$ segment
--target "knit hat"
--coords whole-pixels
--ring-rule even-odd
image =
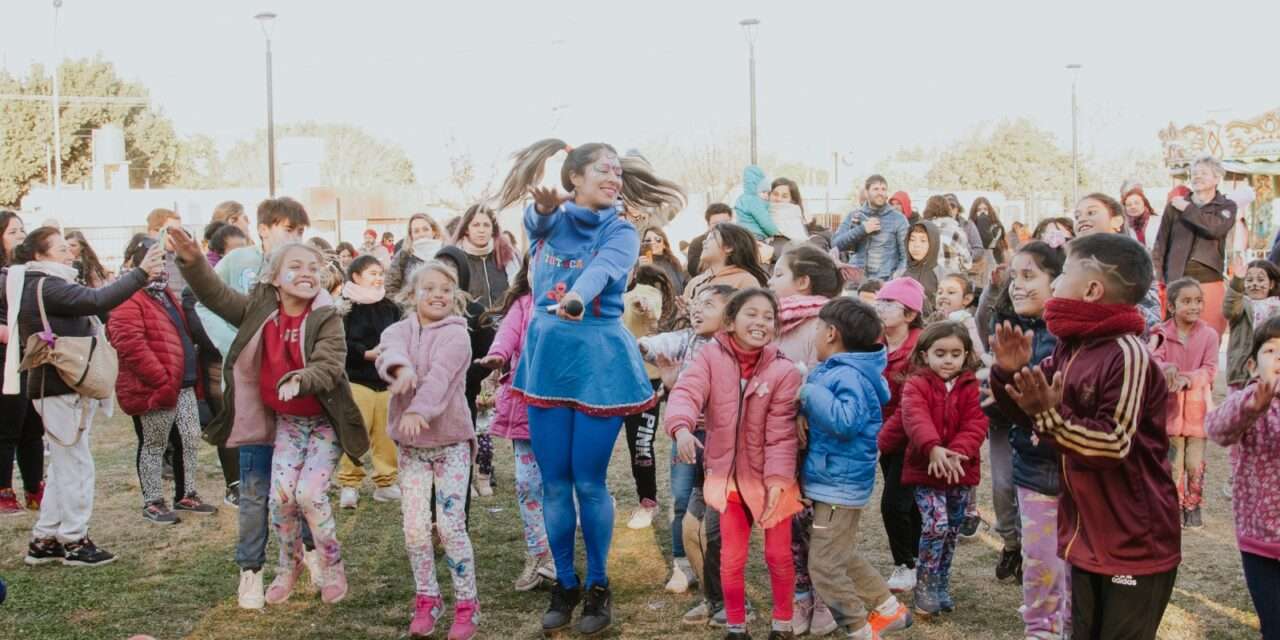
[[[889,301],[898,302],[908,309],[917,313],[921,313],[924,302],[924,287],[913,278],[901,277],[886,282],[876,295],[876,301]]]

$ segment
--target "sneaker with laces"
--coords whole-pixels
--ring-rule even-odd
[[[372,495],[373,499],[378,502],[399,502],[402,498],[402,493],[398,484],[393,484],[386,487],[379,487],[375,489]]]
[[[514,583],[514,590],[524,592],[531,591],[537,588],[545,578],[555,580],[555,571],[553,561],[548,553],[541,556],[527,555],[523,570]],[[548,567],[550,575],[548,576]]]
[[[356,509],[359,501],[359,492],[357,488],[353,487],[343,487],[340,492],[339,505],[341,509]]]
[[[302,569],[302,565],[296,565],[290,569],[278,571],[275,577],[265,593],[265,603],[273,605],[281,604],[289,600]]]
[[[590,587],[585,593],[582,613],[576,626],[576,630],[580,635],[589,636],[605,631],[612,623],[612,605],[611,592],[608,586],[596,584]]]
[[[308,571],[310,584],[319,591],[325,584],[325,577],[323,561],[316,549],[304,549],[303,558],[303,564]]]
[[[908,628],[913,624],[913,617],[909,608],[895,600],[896,607],[889,613],[883,613],[878,609],[872,609],[867,621],[871,631],[869,638],[878,638],[883,634]]]
[[[152,523],[162,525],[173,525],[179,523],[181,520],[166,504],[163,500],[158,500],[146,504],[142,511],[143,518]]]
[[[470,640],[475,637],[477,631],[479,618],[479,607],[477,599],[457,601],[455,608],[455,615],[448,634],[448,640]]]
[[[1021,570],[1022,560],[1021,550],[1005,547],[1002,551],[995,572],[997,580],[1002,582],[1007,581],[1017,576]]]
[[[14,515],[23,513],[24,507],[18,503],[15,492],[12,488],[0,489],[0,516],[9,515]]]
[[[348,595],[348,583],[345,573],[345,564],[341,560],[323,570],[324,584],[321,589],[321,600],[327,604],[335,604],[343,600]]]
[[[809,632],[814,610],[814,597],[811,592],[802,597],[795,598],[793,606],[793,616],[791,623],[793,632],[799,635],[803,635]]]
[[[196,493],[192,493],[175,503],[175,510],[195,515],[211,515],[217,513],[217,507],[213,505],[203,502]]]
[[[977,515],[972,515],[965,518],[961,525],[959,534],[962,539],[973,539],[978,533],[979,528],[981,524],[981,518]]]
[[[443,599],[438,596],[428,596],[419,594],[415,596],[414,612],[409,629],[409,638],[426,638],[432,635],[435,625],[443,610]]]
[[[116,560],[116,556],[96,546],[87,536],[78,541],[63,545],[66,553],[62,560],[63,566],[94,567],[112,563]]]
[[[893,570],[891,575],[887,583],[889,588],[892,593],[903,593],[911,591],[916,587],[916,573],[914,569],[906,565],[897,565]]]
[[[627,527],[634,530],[650,528],[657,511],[657,503],[649,499],[644,499],[634,512],[628,522]]]
[[[665,586],[665,590],[670,593],[685,593],[696,580],[693,575],[693,570],[687,558],[674,558],[671,576]]]
[[[244,569],[240,571],[240,582],[238,590],[238,607],[245,609],[262,609],[265,605],[263,574],[261,568],[256,570]]]
[[[552,587],[549,606],[542,618],[542,627],[544,632],[552,632],[568,627],[572,622],[573,611],[581,599],[581,591],[579,587],[564,588],[558,580]]]
[[[711,613],[712,607],[707,601],[703,600],[696,605],[683,615],[681,620],[682,624],[691,625],[698,625],[707,624],[711,617]]]
[[[235,509],[239,509],[240,493],[240,481],[236,481],[227,486],[224,496],[223,503]]]
[[[727,611],[723,603],[713,606],[714,612],[709,622],[709,626],[717,628],[722,628],[727,627]],[[746,609],[745,622],[750,624],[754,619],[754,610],[750,601],[746,601]]]
[[[845,637],[848,640],[878,640],[879,636],[875,634],[870,623],[865,623],[861,628],[854,630],[848,630]]]
[[[27,554],[24,561],[27,565],[34,566],[54,562],[61,562],[66,554],[64,546],[53,537],[39,539],[34,539],[30,541]]]
[[[816,637],[826,636],[836,630],[838,626],[831,611],[821,599],[815,595],[813,599],[814,603],[814,607],[809,627],[809,634]]]
[[[39,511],[41,506],[46,486],[46,483],[42,481],[35,492],[26,493],[25,498],[25,505],[27,510],[35,511]]]

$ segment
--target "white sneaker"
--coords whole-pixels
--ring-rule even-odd
[[[692,578],[692,569],[687,558],[676,558],[673,562],[672,574],[665,586],[665,590],[670,593],[678,594],[687,592],[689,588],[694,581]]]
[[[514,590],[524,592],[531,591],[536,588],[546,579],[554,581],[557,577],[550,553],[542,556],[527,556],[524,568],[514,584]]]
[[[651,527],[653,519],[656,514],[657,508],[657,504],[651,504],[647,505],[642,503],[633,513],[627,525],[629,529],[643,529]]]
[[[887,583],[891,592],[896,593],[901,593],[910,591],[914,589],[916,585],[916,571],[905,565],[898,565],[894,569]]]
[[[402,493],[397,483],[386,487],[377,487],[373,493],[373,500],[380,502],[399,502],[402,498]]]
[[[322,561],[317,550],[308,551],[304,550],[303,562],[307,569],[310,576],[310,582],[317,590],[325,586],[324,569]]]
[[[340,492],[340,508],[345,509],[356,509],[359,501],[359,490],[353,487],[343,487]]]
[[[262,570],[254,571],[246,569],[240,572],[240,580],[238,592],[238,604],[241,609],[263,609],[265,605],[263,574]]]
[[[814,605],[808,633],[812,636],[819,637],[825,636],[835,631],[838,627],[832,613],[822,600],[814,593]]]

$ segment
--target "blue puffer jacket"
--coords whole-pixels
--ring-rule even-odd
[[[802,466],[801,475],[804,497],[837,506],[864,507],[869,500],[874,486],[877,461],[877,438],[882,425],[882,407],[891,396],[883,374],[887,361],[887,350],[882,348],[874,352],[836,354],[816,366],[809,374],[799,396],[801,411],[808,421],[808,447]]]
[[[1060,491],[1060,455],[1048,438],[1036,438],[1030,424],[1013,423],[993,404],[986,410],[994,431],[997,425],[1009,427],[1009,440],[1013,450],[1012,468],[1014,484],[1046,495],[1058,495]],[[995,324],[1001,324],[1006,321],[1021,329],[1033,331],[1031,360],[1029,364],[1033,366],[1051,355],[1057,343],[1056,339],[1047,329],[1043,320],[1039,318],[1023,318],[1017,315],[995,313],[993,319]],[[994,324],[990,329],[994,334]]]
[[[834,236],[833,244],[842,251],[850,251],[849,265],[864,269],[865,278],[887,281],[903,273],[908,265],[906,246],[909,224],[901,212],[887,204],[879,209],[874,209],[868,204],[847,215]],[[862,223],[869,218],[879,218],[882,228],[875,233],[867,234]]]

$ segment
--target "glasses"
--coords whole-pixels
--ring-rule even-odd
[[[595,172],[602,174],[609,174],[611,173],[617,177],[622,177],[623,171],[621,165],[617,165],[603,164],[599,164],[593,165],[592,168]]]
[[[876,300],[872,306],[877,311],[891,311],[897,308],[905,309],[905,307],[898,302],[889,300]]]

